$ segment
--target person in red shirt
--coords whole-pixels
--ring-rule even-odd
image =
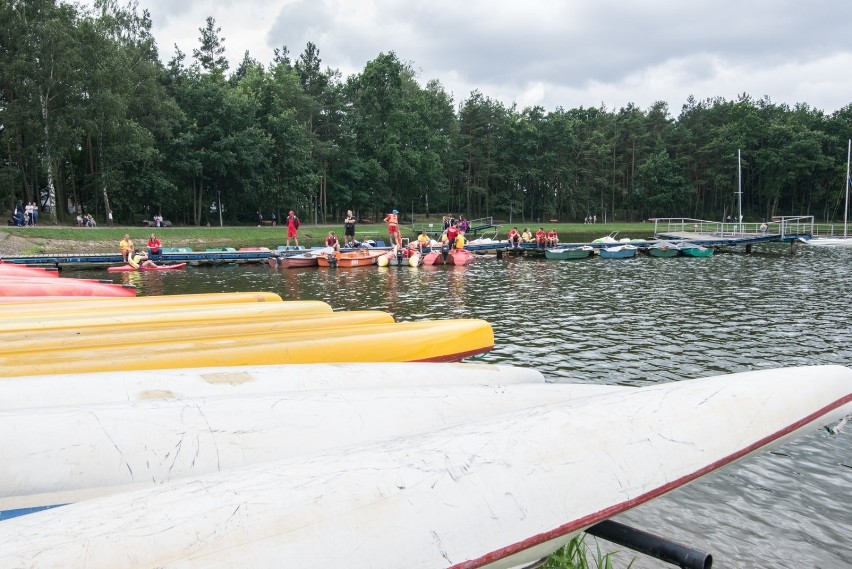
[[[147,243],[148,253],[151,255],[159,255],[162,244],[160,239],[156,238],[155,234],[151,234],[150,238],[149,238]]]
[[[521,236],[516,226],[509,231],[508,237],[509,243],[510,248],[517,248],[520,246]]]
[[[558,236],[555,228],[547,233],[547,243],[549,247],[556,247],[558,244]]]
[[[384,218],[384,220],[388,225],[389,240],[393,246],[401,246],[401,243],[398,225],[398,210],[395,209]]]
[[[331,247],[335,250],[339,250],[340,246],[339,245],[339,238],[335,235],[334,231],[330,231],[328,235],[325,240],[326,247]]]
[[[299,247],[297,235],[298,229],[300,225],[300,220],[294,213],[291,209],[287,218],[287,247],[291,246],[290,245],[290,240],[293,239],[295,240],[295,246]]]
[[[535,233],[535,241],[538,248],[546,246],[547,236],[545,232],[541,226]]]
[[[447,229],[446,234],[448,243],[450,248],[455,248],[455,244],[456,238],[459,233],[459,228],[455,223],[451,223],[451,225]]]

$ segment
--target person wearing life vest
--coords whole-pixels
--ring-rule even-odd
[[[398,225],[398,210],[395,209],[383,219],[388,225],[388,232],[391,245],[400,247],[401,243]]]
[[[290,240],[293,239],[295,240],[295,246],[299,247],[297,234],[300,224],[299,218],[295,215],[294,211],[290,210],[287,219],[287,247],[291,246],[290,245]]]
[[[147,253],[134,251],[128,255],[127,262],[130,266],[136,269],[145,268],[157,268],[158,266],[154,263],[148,259]]]

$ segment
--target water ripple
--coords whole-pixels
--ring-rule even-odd
[[[319,299],[339,310],[374,309],[390,311],[398,321],[471,317],[486,319],[493,324],[497,345],[486,361],[536,367],[554,382],[568,381],[636,385],[782,366],[825,364],[852,365],[852,308],[852,250],[801,248],[796,256],[789,255],[789,246],[776,245],[750,255],[730,251],[707,258],[603,260],[552,262],[541,259],[480,257],[471,267],[453,267],[271,270],[266,267],[235,266],[188,270],[180,273],[122,274],[145,294],[250,290],[279,292],[285,299]],[[852,464],[852,428],[832,438],[816,433],[781,447],[778,452],[755,456],[625,514],[624,521],[713,552],[717,567],[852,567],[852,513],[850,495]],[[635,568],[659,566],[638,558]]]

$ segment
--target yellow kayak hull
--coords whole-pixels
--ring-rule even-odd
[[[69,310],[101,310],[150,309],[162,307],[177,307],[201,305],[214,305],[261,302],[284,302],[279,295],[271,292],[235,292],[233,293],[209,293],[130,297],[49,297],[49,301],[42,297],[0,297],[0,304],[25,304],[28,314],[40,313],[55,314]],[[0,318],[9,317],[11,310],[0,312]]]
[[[30,330],[42,330],[93,327],[109,327],[113,328],[157,324],[165,327],[174,322],[203,322],[212,323],[227,320],[243,321],[248,322],[255,318],[266,317],[290,318],[300,315],[331,313],[332,309],[327,303],[316,301],[289,301],[291,302],[250,303],[215,305],[185,306],[144,310],[112,310],[107,307],[99,310],[90,309],[78,311],[71,309],[62,309],[59,313],[35,315],[19,310],[15,315],[0,320],[0,333]]]
[[[450,362],[493,349],[494,339],[492,326],[483,320],[461,319],[453,320],[355,326],[322,330],[310,329],[260,335],[209,338],[205,337],[165,342],[154,341],[130,350],[127,345],[101,346],[78,351],[58,349],[27,353],[25,358],[19,353],[0,355],[0,376],[5,377],[103,371],[120,371],[209,366],[237,366],[300,363],[442,361]]]
[[[36,330],[0,335],[4,353],[26,353],[50,351],[61,354],[63,349],[79,350],[105,346],[123,346],[129,349],[145,351],[152,342],[173,342],[193,338],[211,339],[225,337],[252,337],[259,341],[264,341],[264,336],[288,334],[296,330],[335,330],[335,334],[342,334],[346,327],[368,325],[391,324],[395,322],[390,314],[379,311],[347,311],[293,316],[283,319],[279,317],[267,318],[254,318],[250,321],[226,321],[211,327],[209,321],[200,325],[191,321],[179,322],[153,323],[147,326],[121,327],[87,327],[53,330]]]

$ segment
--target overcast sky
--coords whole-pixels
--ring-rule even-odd
[[[216,18],[233,71],[247,49],[262,64],[269,65],[275,47],[287,46],[294,60],[311,40],[317,45],[323,65],[339,70],[344,77],[358,72],[380,53],[392,51],[416,70],[421,84],[438,78],[458,105],[474,90],[520,108],[541,104],[545,109],[591,107],[617,109],[632,102],[644,110],[656,101],[666,101],[675,118],[688,97],[735,99],[740,93],[791,105],[801,102],[830,113],[852,103],[852,2],[829,0],[547,0],[492,1],[478,0],[139,0],[139,6],[150,11],[162,61],[166,62],[174,53],[175,44],[190,57],[208,15]]]

